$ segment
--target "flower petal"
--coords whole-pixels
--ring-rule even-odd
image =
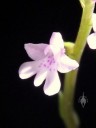
[[[58,32],[53,32],[51,37],[50,40],[50,44],[53,45],[54,45],[60,48],[64,48],[64,42],[62,38],[62,35]]]
[[[35,75],[38,69],[39,62],[37,61],[32,61],[30,62],[26,62],[21,65],[19,69],[19,77],[22,79],[26,79],[34,75],[34,73]]]
[[[27,43],[29,44],[25,44],[24,47],[29,57],[34,60],[38,60],[43,58],[44,56],[45,58],[44,51],[44,50],[47,45],[48,44],[42,44],[44,43],[39,44]]]
[[[79,64],[78,65],[77,61],[74,60],[65,55],[64,55],[60,58],[60,62],[58,64],[58,71],[62,73],[66,73],[77,68],[78,68]]]
[[[46,79],[45,84],[43,90],[44,88],[44,93],[49,96],[53,95],[59,92],[61,85],[59,77],[57,71],[51,71],[53,72],[49,72]]]
[[[42,69],[42,70],[37,73],[34,80],[34,84],[36,87],[41,85],[45,79],[47,75],[47,71],[46,71]]]
[[[50,45],[46,47],[44,51],[44,54],[47,55],[47,54],[54,55],[54,56],[59,54],[61,50],[59,47],[52,45]]]
[[[93,33],[89,35],[87,39],[87,42],[88,44],[91,49],[96,49],[96,33]]]
[[[96,33],[96,14],[94,13],[93,12],[92,19],[93,25],[93,29]]]

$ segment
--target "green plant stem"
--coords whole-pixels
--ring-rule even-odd
[[[59,105],[60,115],[63,121],[67,128],[77,128],[79,125],[79,120],[77,115],[75,111],[74,110],[73,103],[74,105],[74,97],[76,82],[77,78],[78,70],[73,70],[75,71],[72,71],[66,74],[65,77],[64,84],[64,88],[63,92],[60,92],[59,97]],[[73,50],[73,53],[70,55],[69,53],[69,57],[70,56],[77,61],[79,62],[77,63],[80,63],[81,57],[84,50],[86,44],[86,40],[92,28],[92,25],[91,20],[93,12],[95,5],[95,3],[91,0],[84,0],[85,4],[84,8],[83,9],[81,21],[79,29],[75,43]]]

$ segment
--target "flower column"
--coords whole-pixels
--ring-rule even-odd
[[[63,92],[60,92],[59,97],[59,105],[60,115],[65,124],[67,128],[77,128],[79,125],[79,120],[75,111],[74,110],[73,106],[74,100],[74,95],[76,82],[77,74],[78,70],[75,70],[70,72],[65,75],[64,88]],[[82,0],[81,2],[80,0],[83,10],[82,15],[81,22],[78,33],[75,43],[74,47],[72,49],[73,52],[71,54],[69,53],[68,55],[79,62],[80,62],[81,57],[84,50],[86,44],[86,40],[91,30],[92,26],[91,19],[92,21],[92,16],[95,4],[95,1],[91,0]]]

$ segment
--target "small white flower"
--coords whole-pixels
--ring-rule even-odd
[[[29,57],[35,61],[26,62],[21,65],[19,69],[19,77],[22,79],[26,79],[36,74],[34,81],[34,85],[36,86],[40,86],[45,79],[44,92],[45,94],[50,96],[55,94],[59,92],[61,85],[60,81],[57,70],[58,71],[62,73],[66,73],[72,70],[75,70],[79,65],[76,61],[70,58],[66,55],[65,56],[64,42],[60,33],[58,32],[53,32],[51,37],[49,45],[47,44],[42,44],[44,43],[39,44],[35,44],[31,43],[25,44],[25,49]]]
[[[94,33],[90,34],[87,39],[87,42],[90,48],[92,49],[96,49],[96,14],[94,12],[92,16],[92,21]]]

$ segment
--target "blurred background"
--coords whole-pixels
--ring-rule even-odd
[[[26,53],[24,49],[24,43],[48,43],[51,36],[52,32],[59,32],[62,34],[64,41],[70,41],[74,42],[75,41],[78,30],[82,12],[82,9],[80,5],[79,0],[75,0],[65,1],[67,0],[59,1],[52,1],[50,2],[42,0],[37,1],[32,0],[31,2],[26,1],[20,2],[21,1],[2,2],[1,6],[0,17],[0,24],[1,36],[0,40],[1,62],[0,60],[1,66],[0,70],[1,74],[1,98],[2,96],[1,104],[2,108],[1,109],[1,119],[0,128],[55,128],[65,128],[61,119],[59,116],[58,107],[58,94],[50,97],[46,96],[43,91],[43,87],[44,83],[40,87],[36,88],[33,84],[34,76],[30,78],[25,80],[21,80],[18,75],[18,70],[20,65],[24,62],[31,60]],[[86,44],[86,47],[82,57],[77,83],[75,95],[74,106],[80,118],[81,123],[80,128],[96,128],[96,50],[91,50]],[[78,101],[79,97],[83,95],[83,91],[88,100],[88,104],[87,102],[84,109]],[[62,85],[63,87],[63,80],[64,74],[60,74],[59,73]]]

